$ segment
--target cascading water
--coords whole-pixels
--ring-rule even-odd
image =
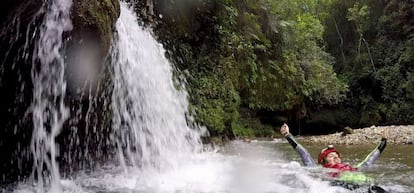
[[[122,167],[109,163],[94,172],[80,170],[69,179],[60,179],[55,158],[57,151],[54,140],[68,114],[63,102],[65,90],[65,82],[63,78],[64,68],[63,57],[58,53],[62,45],[61,33],[66,30],[70,30],[70,21],[66,16],[71,4],[66,0],[55,0],[50,6],[42,28],[35,58],[40,64],[33,69],[33,82],[35,86],[33,109],[35,129],[33,135],[32,148],[34,155],[38,185],[37,192],[116,193],[134,192],[151,193],[265,193],[283,193],[287,192],[306,193],[316,193],[320,192],[333,193],[350,192],[344,189],[330,186],[316,177],[321,171],[316,168],[303,168],[299,163],[286,158],[288,154],[295,153],[284,140],[245,143],[240,141],[229,142],[220,152],[200,152],[201,145],[199,141],[201,133],[200,128],[190,128],[187,124],[187,103],[185,90],[176,90],[172,81],[173,69],[164,55],[164,48],[154,40],[150,32],[140,27],[132,8],[125,3],[121,3],[121,14],[116,25],[118,33],[112,48],[112,57],[114,90],[112,98],[113,122],[113,143],[117,144]],[[32,192],[32,187],[23,184],[14,191],[21,193]],[[406,192],[407,187],[397,187],[396,192]],[[48,176],[44,182],[43,171],[47,171]],[[43,188],[50,184],[49,191]]]
[[[129,8],[127,4],[121,2],[121,14],[116,26],[118,34],[112,53],[114,72],[113,110],[114,112],[113,123],[121,160],[126,160],[129,164],[142,168],[156,168],[161,170],[179,163],[180,158],[185,159],[200,148],[200,128],[193,129],[188,126],[186,117],[188,108],[187,95],[184,89],[178,90],[174,87],[172,66],[164,56],[165,50],[153,37],[149,31],[143,29],[138,24],[137,18],[132,8]]]
[[[55,0],[44,2],[43,8],[45,12],[44,20],[40,28],[39,40],[37,42],[33,59],[32,75],[33,89],[33,100],[31,108],[33,117],[33,124],[34,128],[32,136],[31,147],[34,159],[33,176],[37,182],[37,192],[45,192],[45,186],[50,186],[50,192],[56,192],[60,191],[60,182],[59,167],[55,159],[59,152],[54,140],[60,132],[63,124],[69,115],[68,110],[64,103],[64,99],[66,90],[66,83],[64,77],[65,61],[61,53],[62,45],[62,35],[64,31],[68,31],[72,29],[72,24],[70,18],[70,11],[72,4],[72,0]]]

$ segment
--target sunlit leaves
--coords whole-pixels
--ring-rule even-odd
[[[369,9],[367,5],[360,5],[360,3],[358,2],[356,2],[353,7],[348,9],[348,13],[347,17],[348,21],[352,21],[355,22],[358,33],[363,33],[364,31],[363,25],[366,20],[369,13]]]

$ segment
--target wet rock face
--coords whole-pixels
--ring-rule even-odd
[[[5,19],[15,11],[17,7],[19,7],[23,5],[24,0],[4,0],[0,2],[0,18],[1,20]],[[34,2],[36,1],[34,1],[32,2],[27,2],[30,4]],[[40,2],[42,1],[37,1]]]
[[[70,107],[70,117],[67,121],[61,133],[56,139],[62,152],[58,158],[61,163],[61,168],[65,170],[67,164],[84,164],[89,157],[99,159],[103,156],[102,151],[109,149],[105,144],[105,136],[109,136],[110,130],[110,113],[111,83],[108,66],[105,60],[110,48],[114,30],[114,25],[119,15],[119,0],[73,0],[72,15],[73,30],[64,34],[64,49],[62,50],[67,62],[66,76],[67,84],[66,106]],[[33,129],[30,108],[33,98],[33,88],[31,74],[33,62],[32,57],[36,39],[39,33],[39,27],[43,18],[40,11],[45,0],[1,0],[0,5],[0,122],[0,184],[13,182],[29,174],[32,170],[30,143]],[[78,153],[78,149],[84,148],[90,151]],[[74,139],[81,142],[72,143]],[[101,148],[95,151],[97,147]]]
[[[95,90],[100,80],[99,74],[104,70],[102,65],[109,50],[114,30],[114,26],[120,12],[119,1],[117,0],[96,0],[92,1],[82,0],[73,0],[73,10],[72,21],[74,29],[71,32],[71,39],[68,43],[67,55],[68,55],[67,75],[68,83],[68,90],[72,96],[82,95],[82,93],[97,94],[94,92],[90,92]],[[85,82],[87,83],[85,87]]]
[[[149,24],[155,26],[159,24],[159,22],[166,22],[171,25],[184,25],[180,27],[184,27],[193,28],[193,24],[199,25],[195,20],[198,14],[200,14],[211,11],[212,8],[211,5],[214,5],[214,2],[201,0],[143,0],[137,2],[136,11],[141,19],[145,24]]]
[[[74,27],[73,33],[73,37],[75,40],[82,41],[88,40],[97,42],[104,56],[109,49],[112,37],[113,37],[114,25],[120,13],[120,8],[119,1],[115,0],[95,0],[91,1],[83,0],[74,0],[73,8],[74,12],[72,20]]]
[[[0,159],[0,184],[15,181],[20,175],[29,174],[31,164],[28,160],[30,159],[30,152],[27,147],[30,143],[31,137],[31,119],[28,110],[30,106],[32,97],[31,69],[31,65],[28,60],[35,45],[25,42],[31,42],[26,40],[26,32],[31,35],[35,30],[31,24],[38,22],[34,16],[42,6],[41,0],[26,1],[20,0],[6,0],[0,2],[0,101],[0,150],[1,154]],[[26,49],[23,45],[27,45]]]

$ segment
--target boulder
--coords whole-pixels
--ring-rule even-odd
[[[348,126],[346,127],[345,127],[342,133],[342,136],[345,136],[349,134],[354,134],[354,133],[353,129]]]
[[[73,97],[77,97],[90,95],[94,95],[98,85],[102,78],[109,77],[107,76],[100,76],[104,69],[103,64],[110,48],[111,42],[114,36],[115,24],[120,13],[120,6],[118,0],[108,0],[100,1],[94,0],[90,1],[84,0],[74,0],[73,5],[73,12],[72,17],[73,29],[70,33],[70,38],[67,44],[66,54],[68,57],[68,62],[66,71],[68,84],[68,92]]]

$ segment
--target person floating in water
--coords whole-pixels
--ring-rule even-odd
[[[352,166],[346,163],[343,163],[341,157],[340,153],[332,146],[334,145],[329,145],[320,152],[318,158],[318,164],[322,165],[325,168],[329,168],[333,170],[328,175],[333,179],[334,185],[339,185],[349,189],[354,189],[358,188],[362,184],[373,183],[374,180],[357,171],[362,168],[370,166],[374,163],[385,148],[387,143],[387,130],[385,130],[383,134],[380,142],[372,152],[361,162],[355,166]],[[293,135],[289,133],[289,128],[287,124],[283,124],[280,129],[280,132],[300,156],[305,166],[317,166],[317,165],[306,149],[294,139]],[[381,191],[370,191],[373,192],[387,192],[378,186],[371,186],[370,188],[382,189]]]

